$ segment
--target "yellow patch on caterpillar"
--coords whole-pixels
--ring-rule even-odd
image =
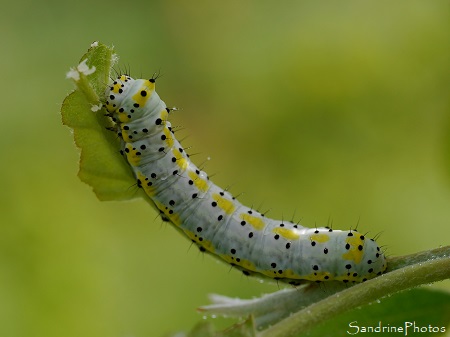
[[[347,238],[346,241],[350,246],[347,253],[346,253],[342,255],[343,259],[353,261],[358,264],[361,262],[363,256],[364,250],[364,241],[359,237],[363,236],[361,234],[357,232],[353,232],[354,235]]]
[[[120,87],[121,89],[121,84],[117,82],[118,83],[114,84],[111,91],[114,93],[117,93],[115,94],[119,93]]]
[[[127,143],[131,143],[133,140],[131,139],[133,138],[129,136],[129,133],[132,132],[132,131],[128,125],[124,124],[122,124],[121,127],[121,134],[123,141]]]
[[[178,149],[174,148],[172,151],[173,154],[176,162],[179,167],[183,170],[187,169],[188,165],[189,167],[189,163],[188,161],[182,154]]]
[[[169,129],[166,127],[164,127],[163,132],[165,137],[164,139],[168,147],[171,148],[173,146],[174,142],[172,136],[171,138],[171,133]]]
[[[163,123],[165,123],[167,121],[169,113],[168,113],[166,109],[163,109],[160,113],[160,117]]]
[[[154,186],[153,187],[151,182],[149,182],[149,178],[145,176],[140,172],[139,173],[138,171],[137,176],[138,181],[139,179],[140,187],[142,187],[147,195],[151,197],[155,195],[156,194],[156,190]]]
[[[115,110],[115,109],[114,105],[108,102],[106,105],[106,108],[108,112],[114,112]]]
[[[243,259],[237,259],[234,257],[229,255],[223,254],[219,256],[221,257],[221,258],[230,264],[239,266],[247,270],[252,271],[257,271],[255,265],[251,261]]]
[[[128,113],[126,112],[115,112],[117,113],[117,117],[119,121],[119,122],[124,123],[129,122],[131,119]]]
[[[285,271],[284,269],[284,274],[286,278],[293,279],[299,279],[300,277],[300,275],[296,273],[291,269],[286,269]]]
[[[336,282],[337,281],[354,282],[361,282],[365,276],[363,275],[358,275],[357,273],[349,272],[347,274],[335,277]],[[356,275],[356,276],[354,275],[355,273]]]
[[[181,225],[181,221],[179,215],[175,213],[171,209],[155,199],[153,199],[154,202],[157,208],[175,225],[179,227]]]
[[[122,87],[122,82],[124,82],[127,78],[127,76],[123,75],[122,74],[113,86],[111,91],[117,94],[120,90]]]
[[[140,89],[136,92],[136,94],[132,96],[133,101],[138,104],[139,104],[140,107],[144,107],[148,100],[151,96],[154,91],[155,87],[154,83],[152,83],[148,80],[145,80],[143,84]]]
[[[334,279],[333,275],[331,273],[324,271],[319,271],[303,276],[302,279],[305,279],[311,281],[329,281]]]
[[[193,181],[194,184],[200,191],[205,192],[208,190],[208,182],[200,177],[197,173],[193,171],[189,171],[188,174],[189,178]]]
[[[262,230],[265,226],[265,224],[263,220],[261,218],[250,215],[246,213],[242,213],[239,215],[241,219],[247,222],[251,225],[256,229],[258,230]]]
[[[131,144],[127,144],[126,147],[125,152],[127,157],[127,161],[133,166],[138,166],[141,160],[141,156],[136,154],[139,152],[139,151],[134,148],[133,147]]]
[[[231,214],[234,212],[235,208],[235,207],[232,201],[229,200],[224,198],[219,194],[213,194],[212,197],[217,203],[217,207],[218,206],[227,214]]]
[[[295,240],[299,239],[300,235],[297,231],[290,229],[281,227],[277,227],[272,230],[273,232],[282,236],[287,239],[291,240]]]
[[[328,234],[314,234],[310,236],[311,240],[319,243],[323,243],[328,242],[330,238]]]

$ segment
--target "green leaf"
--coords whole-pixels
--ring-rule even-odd
[[[408,329],[408,335],[433,336],[439,335],[435,332],[427,332],[413,333],[413,326],[424,328],[427,330],[430,325],[436,331],[440,331],[445,330],[449,323],[450,311],[450,294],[446,292],[427,289],[414,289],[393,295],[372,303],[363,307],[353,309],[326,322],[326,324],[321,324],[307,333],[309,337],[344,336],[349,336],[349,333],[354,333],[359,331],[358,335],[367,335],[363,330],[369,327],[376,328],[380,326],[386,329],[390,327]],[[373,329],[373,335],[381,335],[385,336],[390,335],[388,332],[380,333]],[[394,333],[391,329],[393,335],[405,335],[398,332]]]
[[[101,106],[105,99],[104,95],[108,84],[111,70],[116,58],[113,49],[102,44],[90,48],[80,61],[80,65],[69,72],[68,77],[73,78],[78,88],[65,98],[61,110],[63,124],[73,129],[73,133],[76,145],[81,149],[79,177],[82,181],[90,185],[100,200],[126,200],[138,197],[148,199],[142,191],[135,187],[136,182],[129,166],[120,154],[120,141],[115,133],[106,129],[112,126],[110,121],[105,115],[106,111]],[[87,75],[82,66],[85,60],[88,68],[95,71]],[[100,107],[98,111],[93,111],[93,107]]]

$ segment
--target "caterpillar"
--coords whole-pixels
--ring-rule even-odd
[[[230,193],[211,182],[207,174],[194,164],[175,136],[168,118],[171,111],[155,92],[156,78],[146,79],[134,79],[125,74],[120,76],[108,87],[104,105],[122,144],[121,152],[132,169],[138,187],[142,188],[155,205],[164,220],[169,221],[199,247],[200,251],[215,255],[248,275],[264,276],[294,285],[311,282],[333,281],[352,282],[362,282],[382,274],[387,266],[385,256],[375,241],[354,230],[342,231],[326,227],[310,228],[291,222],[266,218],[263,214],[241,204]]]

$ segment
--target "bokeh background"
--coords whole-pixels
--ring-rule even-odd
[[[185,128],[178,133],[198,164],[206,161],[206,170],[220,186],[231,186],[231,193],[241,194],[240,200],[277,218],[300,220],[306,226],[322,226],[332,221],[334,228],[348,229],[359,224],[359,229],[379,238],[388,255],[400,255],[450,244],[450,123],[449,106],[450,6],[448,1],[365,2],[301,1],[109,1],[29,1],[2,2],[0,69],[3,77],[0,83],[2,131],[0,135],[1,164],[0,169],[0,336],[131,337],[162,336],[166,332],[189,329],[203,318],[193,309],[208,302],[207,294],[214,293],[247,298],[278,290],[279,286],[250,279],[207,256],[203,256],[142,201],[124,202],[102,202],[76,177],[79,157],[69,129],[61,124],[59,111],[62,100],[74,87],[64,74],[75,65],[94,39],[116,47],[122,68],[130,68],[132,75],[149,77],[157,70],[163,75],[158,82],[158,92],[168,105],[180,107],[172,122]],[[444,281],[438,287],[449,289]]]

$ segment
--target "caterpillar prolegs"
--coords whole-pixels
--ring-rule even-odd
[[[381,274],[386,268],[386,260],[377,243],[354,230],[343,231],[326,228],[308,228],[291,222],[271,219],[241,204],[229,193],[212,183],[206,173],[200,170],[191,160],[175,137],[168,119],[170,111],[155,91],[155,79],[134,79],[127,75],[120,75],[108,89],[105,106],[115,124],[115,128],[122,141],[123,153],[134,173],[138,185],[148,195],[165,218],[186,234],[202,251],[215,255],[239,269],[246,275],[259,274],[296,285],[309,281],[323,281],[362,282]]]

